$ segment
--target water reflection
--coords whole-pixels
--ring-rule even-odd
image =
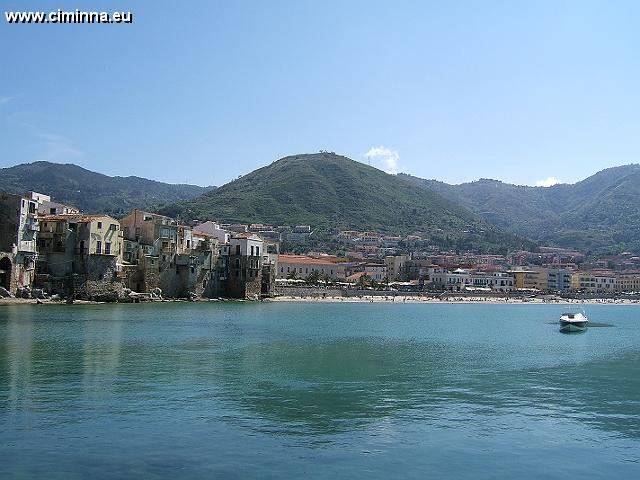
[[[103,395],[107,392],[112,392],[117,381],[122,341],[122,322],[118,321],[120,319],[118,312],[105,312],[104,322],[87,322],[83,323],[84,339],[82,363],[82,384],[84,392],[89,396],[96,394]]]
[[[403,339],[379,335],[290,335],[271,325],[245,323],[225,317],[219,322],[199,318],[187,324],[170,316],[157,322],[143,317],[144,310],[95,309],[48,310],[57,316],[55,321],[39,320],[13,308],[3,310],[0,325],[0,396],[8,412],[57,412],[49,420],[86,421],[93,416],[131,415],[139,420],[147,415],[170,415],[200,422],[221,422],[256,432],[323,437],[398,421],[447,428],[476,426],[480,429],[516,418],[521,422],[560,419],[574,421],[614,435],[633,438],[640,438],[640,353],[635,350],[579,363],[575,344],[571,366],[530,368],[530,359],[505,364],[504,357],[514,357],[517,347],[504,340],[475,343],[443,335],[444,339]],[[544,355],[533,350],[525,355]],[[588,348],[584,338],[580,348]]]
[[[7,409],[11,411],[27,408],[31,392],[33,344],[33,321],[29,319],[19,319],[14,309],[9,309],[6,329],[6,341],[0,345],[1,366],[0,375],[0,382],[1,388],[0,393],[5,400]]]
[[[364,423],[391,416],[403,409],[416,408],[432,400],[436,386],[444,383],[451,370],[446,364],[447,355],[442,346],[416,343],[384,342],[374,338],[359,339],[355,338],[326,342],[280,342],[256,345],[249,348],[226,351],[222,357],[222,380],[225,387],[221,392],[224,397],[240,404],[263,418],[281,423],[283,427],[291,426],[291,433],[303,431],[325,434],[356,428]]]
[[[628,437],[640,437],[640,404],[635,393],[639,390],[640,360],[637,351],[622,357],[588,363],[571,369],[551,368],[524,371],[502,370],[498,369],[499,352],[492,353],[496,369],[489,374],[486,363],[492,355],[478,355],[485,364],[480,369],[471,356],[443,345],[426,342],[395,342],[369,338],[343,340],[326,343],[270,343],[227,352],[221,357],[222,379],[226,387],[220,392],[224,397],[250,411],[249,418],[259,417],[276,423],[279,431],[293,434],[312,433],[321,435],[338,433],[389,417],[453,426],[477,422],[512,414],[542,420],[557,417],[579,421],[597,428]]]

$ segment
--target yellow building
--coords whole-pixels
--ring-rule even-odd
[[[61,215],[43,215],[38,218],[41,232],[38,239],[38,250],[43,253],[61,253],[66,252],[76,255],[103,255],[121,257],[123,241],[119,221],[107,215],[63,214]]]
[[[617,275],[616,290],[618,292],[640,292],[640,272],[630,272],[628,273],[620,273]]]
[[[519,268],[511,270],[508,272],[514,276],[515,280],[515,289],[533,289],[542,291],[546,291],[549,289],[548,278],[548,272],[546,268],[540,267],[528,267],[524,268]]]
[[[613,272],[599,271],[593,272],[577,272],[572,275],[572,291],[581,293],[602,294],[615,293],[617,286],[616,276]]]

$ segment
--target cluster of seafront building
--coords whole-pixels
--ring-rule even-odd
[[[229,224],[224,225],[209,221],[184,224],[175,219],[137,209],[120,219],[101,214],[84,214],[73,207],[56,202],[44,194],[29,192],[24,195],[0,193],[0,293],[24,296],[35,290],[67,297],[120,300],[143,299],[147,296],[233,298],[256,299],[278,293],[279,288],[299,284],[349,286],[447,292],[512,292],[516,291],[605,294],[640,292],[640,258],[629,254],[603,259],[586,269],[577,263],[581,256],[580,252],[548,247],[536,252],[516,252],[506,256],[436,251],[421,235],[397,236],[373,232],[333,231],[334,238],[345,246],[345,255],[339,256],[310,252],[303,255],[280,254],[281,242],[304,244],[314,234],[310,225],[284,226]]]
[[[72,207],[55,202],[47,195],[29,191],[25,196],[0,193],[0,286],[14,295],[28,289],[36,289],[63,296],[96,299],[144,298],[135,295],[162,295],[168,297],[200,296],[238,298],[258,298],[269,293],[275,277],[275,246],[254,233],[229,232],[211,221],[192,227],[165,216],[137,210],[120,219],[101,214],[84,214]]]

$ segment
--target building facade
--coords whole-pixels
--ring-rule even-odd
[[[310,257],[301,255],[284,255],[282,254],[278,256],[276,278],[284,279],[293,277],[303,279],[313,273],[318,273],[322,278],[326,277],[332,279],[345,279],[345,265],[341,262],[335,262],[327,259]]]
[[[37,235],[39,228],[37,217],[38,202],[28,197],[4,193],[0,193],[0,285],[14,295],[18,288],[32,285],[35,275],[35,268],[37,257]]]
[[[94,282],[96,288],[115,288],[114,282],[119,282],[123,250],[123,240],[119,222],[110,216],[102,215],[65,214],[61,215],[43,215],[39,217],[40,230],[37,242],[39,254],[37,269],[36,285],[55,293],[81,293],[86,289],[89,282]]]

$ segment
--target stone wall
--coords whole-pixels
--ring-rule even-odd
[[[189,290],[189,285],[190,267],[187,265],[177,265],[177,266],[164,269],[159,276],[160,280],[159,285],[165,297],[178,298],[184,298],[188,296]]]
[[[115,280],[117,276],[117,259],[115,256],[101,255],[89,255],[85,262],[85,273],[87,280],[96,281],[107,281],[111,282]]]
[[[13,253],[5,252],[0,252],[0,261],[2,261],[2,265],[5,266],[5,273],[2,274],[2,282],[3,282],[0,286],[5,287],[11,294],[15,294],[17,287],[17,280],[15,272],[15,256]]]
[[[262,285],[262,273],[261,268],[255,269],[250,268],[250,262],[257,258],[239,255],[237,256],[233,255],[229,257],[229,271],[224,284],[223,295],[228,298],[259,299],[261,295]],[[254,276],[250,276],[253,272]]]

